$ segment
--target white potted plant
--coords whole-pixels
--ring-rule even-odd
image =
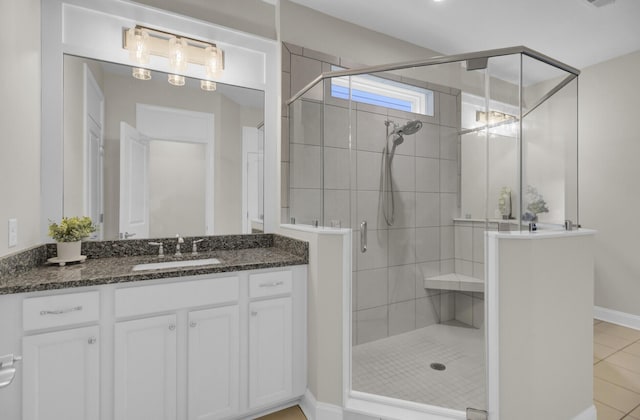
[[[81,240],[90,236],[90,234],[96,231],[96,227],[93,223],[90,217],[64,217],[59,224],[52,222],[49,225],[49,236],[57,242],[57,258],[61,261],[71,261],[79,259],[81,255]]]

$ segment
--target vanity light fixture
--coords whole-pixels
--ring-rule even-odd
[[[186,78],[180,74],[185,72],[188,64],[203,65],[207,79],[216,79],[220,77],[224,68],[224,53],[216,44],[177,35],[139,25],[133,28],[125,29],[123,37],[123,47],[129,51],[130,59],[138,66],[133,69],[133,77],[142,80],[148,80],[152,77],[150,71],[142,67],[149,63],[151,55],[169,59],[169,67],[171,72],[168,76],[168,82],[176,86],[183,86]],[[201,86],[203,90],[213,91],[217,88],[215,82],[207,80],[201,80]]]
[[[489,111],[487,119],[487,113],[483,111],[476,111],[476,122],[492,124],[503,122],[509,120],[515,121],[517,120],[516,116],[501,112],[497,111]]]

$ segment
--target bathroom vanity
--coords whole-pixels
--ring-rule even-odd
[[[249,240],[237,242],[238,249],[203,249],[198,258],[216,257],[220,263],[209,265],[131,271],[137,264],[162,260],[154,255],[135,255],[88,259],[86,263],[68,266],[38,266],[22,274],[3,277],[0,281],[0,352],[23,356],[16,364],[16,379],[2,392],[3,418],[17,419],[226,419],[254,417],[301,397],[306,389],[306,308],[307,252],[306,243],[272,235],[244,235]],[[115,252],[133,252],[121,240],[104,245]],[[84,244],[89,253],[100,247],[100,243]]]

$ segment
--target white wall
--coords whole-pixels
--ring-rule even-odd
[[[580,222],[584,226],[598,230],[596,238],[595,289],[595,305],[640,316],[640,257],[638,259],[640,230],[637,220],[636,210],[640,209],[640,189],[637,184],[640,177],[640,134],[637,115],[640,109],[640,51],[585,68],[579,79],[579,122],[580,144],[579,154],[580,170]]]
[[[286,0],[281,0],[280,28],[282,41],[288,42],[340,57],[344,57],[357,63],[369,65],[382,64],[415,59],[420,59],[438,55],[436,52],[391,37],[332,17]]]
[[[593,383],[593,324],[591,319],[593,292],[593,234],[562,233],[545,237],[526,233],[518,236],[490,232],[488,239],[488,273],[495,274],[488,289],[488,299],[499,298],[497,313],[489,306],[488,346],[496,345],[499,356],[499,373],[489,359],[489,383],[495,386],[491,376],[498,374],[500,419],[537,420],[558,420],[575,419],[592,406]],[[492,329],[494,316],[498,316],[497,327]]]
[[[0,145],[0,257],[38,244],[40,240],[40,117],[41,100],[40,91],[41,82],[40,59],[40,0],[3,0],[0,15],[0,50],[3,54],[3,64],[0,68],[0,90],[2,97],[0,104],[0,125],[2,129]],[[8,218],[18,218],[18,243],[16,247],[8,248]]]
[[[276,22],[275,18],[276,12],[275,6],[266,1],[260,0],[221,0],[201,2],[186,0],[137,0],[137,2],[214,23],[272,39],[276,39]]]
[[[178,233],[183,236],[201,236],[206,231],[205,214],[206,144],[165,141],[150,141],[149,154],[149,237],[171,237]]]
[[[342,406],[342,383],[343,377],[342,364],[343,346],[342,342],[343,266],[342,258],[343,252],[343,235],[325,234],[296,230],[288,228],[281,228],[281,234],[309,242],[309,257],[307,297],[308,314],[307,321],[307,375],[308,389],[318,401]]]

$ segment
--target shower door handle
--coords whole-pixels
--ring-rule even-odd
[[[360,223],[360,244],[361,252],[364,253],[367,251],[367,223],[368,222],[364,221]]]

